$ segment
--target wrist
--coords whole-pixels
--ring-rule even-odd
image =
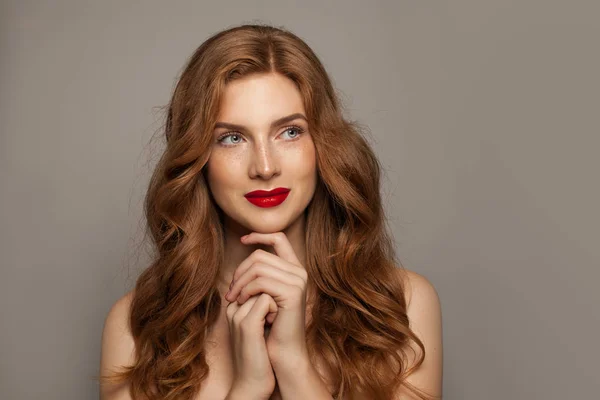
[[[311,364],[309,358],[308,351],[304,350],[292,351],[288,350],[280,351],[275,351],[274,354],[278,354],[281,356],[278,358],[271,357],[271,362],[274,371],[284,372],[288,373],[293,374],[297,372],[299,366],[305,367]]]
[[[290,399],[332,399],[331,394],[328,387],[316,369],[307,357],[300,360],[293,369],[283,369],[275,370],[278,384],[282,397]]]
[[[260,394],[250,388],[246,388],[239,386],[234,385],[230,390],[224,400],[267,400],[270,398],[270,394]]]

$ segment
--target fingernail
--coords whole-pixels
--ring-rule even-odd
[[[231,290],[229,290],[225,295],[226,299],[228,297],[231,292]]]

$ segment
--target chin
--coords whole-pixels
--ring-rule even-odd
[[[276,222],[272,223],[265,223],[264,221],[256,223],[249,222],[248,220],[248,224],[245,224],[248,230],[259,233],[273,233],[283,231],[290,226],[290,224],[282,223],[281,222],[277,223]]]
[[[253,219],[245,215],[243,220],[241,220],[241,225],[253,232],[262,233],[272,233],[284,231],[294,224],[296,221],[304,215],[304,209],[301,210],[290,215],[287,213],[275,213],[272,215],[267,216],[255,214]]]

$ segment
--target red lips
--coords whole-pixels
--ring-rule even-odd
[[[276,206],[282,203],[287,197],[291,189],[283,188],[276,188],[269,191],[259,190],[253,191],[246,194],[245,196],[247,200],[256,206],[263,208],[267,208]]]
[[[291,190],[290,189],[279,187],[269,191],[259,190],[253,191],[246,194],[245,195],[246,198],[263,197],[268,197],[277,195],[287,193]]]

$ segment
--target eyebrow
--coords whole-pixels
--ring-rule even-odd
[[[299,113],[295,113],[278,119],[272,122],[270,127],[272,129],[276,127],[296,119],[303,119],[308,122],[307,118],[303,114]],[[217,122],[215,125],[215,129],[222,128],[234,130],[244,130],[247,128],[242,125],[239,125],[230,123],[222,122]]]

